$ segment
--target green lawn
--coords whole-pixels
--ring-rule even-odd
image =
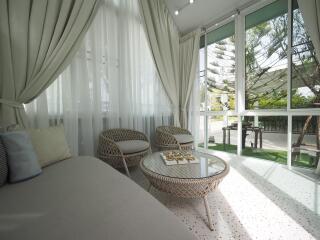
[[[276,150],[268,149],[255,149],[247,147],[242,151],[242,155],[247,156],[254,157],[260,159],[264,159],[273,161],[282,164],[287,164],[287,151]],[[309,168],[312,167],[312,158],[309,154],[302,153],[298,158],[293,164],[294,166],[307,167]],[[209,146],[208,148],[212,150],[222,151],[235,154],[237,153],[237,146],[235,145],[230,145],[226,144],[226,148],[224,150],[223,144],[216,144],[216,146]],[[199,144],[198,147],[203,147],[203,144]]]

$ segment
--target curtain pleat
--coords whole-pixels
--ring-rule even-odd
[[[197,30],[181,38],[180,37],[179,32],[164,2],[160,0],[148,1],[150,0],[140,0],[140,9],[144,22],[146,32],[154,61],[162,83],[172,103],[174,114],[174,125],[186,128],[188,127],[188,113],[187,111],[190,100],[190,95],[195,78],[195,71],[198,60],[198,55],[200,35],[200,29]]]
[[[320,53],[320,2],[317,0],[307,0],[309,1],[303,0],[298,0],[298,2],[299,8],[302,14],[306,29],[307,32],[310,37],[314,47],[317,56],[319,59]]]
[[[140,11],[144,21],[145,29],[148,40],[154,61],[162,83],[172,104],[174,113],[174,125],[180,126],[179,115],[179,42],[179,32],[165,4],[162,0],[140,0]]]
[[[199,52],[199,43],[201,30],[199,29],[195,31],[180,39],[180,72],[179,70],[180,76],[179,98],[180,106],[180,123],[183,128],[188,128],[188,114],[187,110],[190,102],[190,97],[196,77],[196,70],[198,62]]]
[[[80,44],[94,16],[99,5],[99,0],[58,0],[54,1],[44,0],[27,0],[23,1],[17,0],[2,0],[0,4],[0,80],[0,125],[4,126],[18,123],[26,127],[28,123],[22,103],[28,103],[41,94],[57,77],[67,66]]]

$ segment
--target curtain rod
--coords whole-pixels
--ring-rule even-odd
[[[240,14],[240,12],[252,5],[259,2],[259,0],[253,0],[249,2],[245,4],[244,4],[228,13],[222,16],[217,19],[212,20],[205,24],[201,27],[201,33],[204,33],[207,29],[219,24],[221,22],[229,19],[230,18]]]

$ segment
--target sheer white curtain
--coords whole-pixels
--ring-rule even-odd
[[[199,65],[197,65],[194,77],[194,81],[193,88],[191,92],[188,113],[188,128],[191,132],[194,138],[195,142],[195,146],[198,146],[198,142],[199,143],[201,138],[200,133],[201,124],[200,121],[200,93],[199,95],[200,89],[200,84]]]
[[[65,127],[67,139],[73,154],[86,155],[94,155],[97,146],[99,133],[104,129],[120,127],[137,129],[144,132],[152,139],[155,128],[160,125],[171,124],[172,112],[169,101],[163,89],[155,68],[146,37],[141,22],[137,0],[105,0],[98,12],[88,32],[80,49],[70,65],[49,88],[34,101],[26,106],[26,111],[33,127],[43,127],[63,123]]]

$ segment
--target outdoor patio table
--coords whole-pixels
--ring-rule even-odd
[[[245,142],[247,134],[247,131],[251,131],[254,132],[254,148],[257,148],[258,144],[258,136],[259,138],[259,147],[262,148],[262,128],[260,127],[254,127],[248,126],[244,127],[243,125],[242,132],[242,146],[243,150],[245,147]],[[238,130],[237,126],[228,126],[222,128],[223,132],[223,143],[224,149],[225,151],[226,137],[227,139],[227,144],[230,144],[230,130]]]

